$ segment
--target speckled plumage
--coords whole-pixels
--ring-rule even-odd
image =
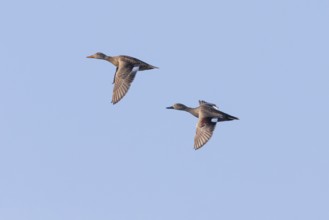
[[[190,113],[199,119],[196,126],[196,132],[194,140],[194,147],[196,150],[200,148],[206,144],[211,138],[217,122],[234,120],[238,120],[238,118],[225,113],[220,111],[216,105],[202,100],[199,101],[199,106],[195,108],[191,108],[179,103],[174,104],[173,106],[167,107],[167,109],[174,109],[179,110],[186,111]]]
[[[105,60],[110,62],[117,67],[113,80],[114,88],[113,87],[112,103],[115,104],[119,102],[127,93],[136,75],[137,71],[142,71],[151,69],[158,68],[136,58],[124,55],[114,56],[108,56],[99,52],[95,54],[87,57],[88,58],[92,58]]]

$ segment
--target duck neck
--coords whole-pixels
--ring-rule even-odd
[[[194,108],[186,107],[185,110],[186,111],[190,113],[194,116],[198,118],[199,114],[198,108]]]
[[[113,65],[118,66],[118,62],[117,59],[114,58],[116,57],[106,56],[105,59],[106,60],[112,63]]]

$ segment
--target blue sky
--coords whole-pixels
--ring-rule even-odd
[[[6,1],[1,3],[0,12],[1,27],[0,106],[0,219],[12,220],[105,219],[165,220],[169,219],[288,220],[329,219],[329,143],[328,139],[329,53],[329,2],[324,0],[216,1],[189,2],[167,1],[57,1],[49,2],[33,1]],[[202,149],[195,151],[193,147],[196,118],[186,113],[164,109],[174,103],[179,102],[195,107],[200,99],[215,103],[225,112],[240,117],[239,121],[226,122],[218,125],[212,138]],[[139,72],[128,94],[116,105],[111,105],[112,83],[115,67],[104,61],[87,59],[85,57],[99,51],[111,55],[125,54],[136,57],[161,69]]]

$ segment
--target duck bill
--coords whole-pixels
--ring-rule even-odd
[[[95,58],[95,56],[93,55],[89,55],[91,56],[87,56],[87,58]]]
[[[173,106],[169,106],[171,107],[166,107],[166,109],[174,109]]]

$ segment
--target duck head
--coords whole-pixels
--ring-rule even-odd
[[[87,56],[87,58],[103,59],[106,59],[107,56],[104,54],[100,52],[98,52],[93,55]]]
[[[180,103],[177,103],[169,107],[166,108],[168,109],[183,110],[184,110],[188,107]]]

